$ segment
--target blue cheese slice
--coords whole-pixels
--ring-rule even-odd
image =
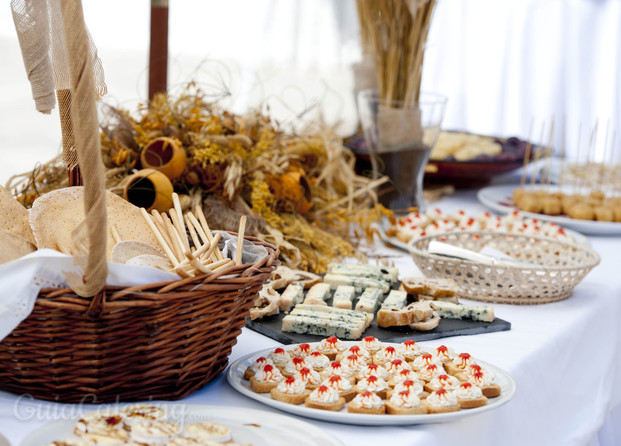
[[[383,294],[382,291],[376,288],[366,288],[360,297],[356,305],[355,309],[358,311],[362,311],[368,313],[374,314],[376,312],[380,305]]]
[[[328,273],[357,277],[371,278],[385,282],[389,284],[397,282],[397,272],[396,268],[385,268],[378,266],[363,264],[355,264],[333,263],[328,266]]]
[[[355,287],[347,285],[339,285],[334,293],[332,306],[336,308],[346,309],[351,310],[353,301],[355,296]]]
[[[431,301],[432,306],[434,307],[441,318],[452,319],[471,319],[476,321],[493,322],[495,318],[494,314],[494,310],[492,306],[476,306],[456,304],[449,302],[435,301]]]
[[[304,334],[309,334],[326,337],[333,336],[343,339],[348,339],[353,340],[361,338],[365,328],[364,323],[331,319],[322,319],[298,315],[289,314],[282,319],[282,332],[292,332]]]
[[[279,302],[279,307],[280,311],[284,312],[288,311],[297,304],[302,302],[304,298],[304,284],[297,282],[295,282],[288,285],[281,295]]]
[[[324,276],[324,283],[329,283],[334,290],[340,285],[345,285],[354,286],[356,292],[361,292],[367,288],[373,288],[380,289],[382,293],[386,293],[389,291],[390,287],[387,282],[378,280],[372,278],[357,276],[351,276],[329,273]]]
[[[331,319],[343,321],[362,322],[366,329],[372,322],[375,315],[354,310],[350,310],[318,305],[298,304],[291,313],[293,315],[297,315],[317,318],[322,319]]]
[[[324,283],[320,283],[313,285],[308,291],[303,303],[311,305],[327,305],[326,301],[330,296],[331,287],[330,284]]]
[[[380,308],[401,308],[405,306],[407,302],[407,292],[400,290],[394,290],[393,288],[383,302]]]

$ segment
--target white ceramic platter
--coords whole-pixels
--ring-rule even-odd
[[[545,221],[556,223],[566,228],[572,229],[583,234],[594,235],[621,235],[621,223],[593,221],[574,219],[564,216],[550,216],[543,214],[539,214],[523,212],[525,215]],[[517,187],[514,185],[499,185],[482,188],[478,193],[477,197],[482,204],[494,211],[503,214],[507,214],[518,209],[513,205],[512,198],[513,190]]]
[[[380,239],[396,248],[400,249],[404,251],[409,252],[408,244],[400,240],[396,237],[392,237],[386,234],[386,230],[389,226],[388,220],[384,220],[380,225],[376,225]],[[566,234],[570,235],[577,243],[589,248],[591,247],[591,244],[587,237],[580,233],[570,229],[565,229]],[[535,217],[539,219],[539,216]]]
[[[257,358],[268,354],[274,349],[266,349],[244,356],[233,363],[227,371],[227,379],[230,385],[241,393],[264,404],[295,415],[331,422],[356,425],[373,425],[377,426],[392,425],[407,425],[448,422],[495,409],[507,403],[514,397],[516,390],[516,384],[512,377],[506,372],[490,364],[477,360],[479,364],[495,373],[496,382],[501,386],[501,393],[499,397],[489,399],[487,405],[477,408],[448,413],[438,414],[412,415],[376,415],[348,413],[345,408],[337,412],[308,408],[304,405],[295,405],[282,402],[272,399],[269,393],[261,394],[252,391],[248,381],[243,379],[244,370]],[[295,348],[295,344],[286,346],[287,350]],[[344,342],[349,347],[356,342]],[[384,345],[398,345],[394,344],[384,343]]]
[[[276,413],[245,408],[174,403],[156,405],[166,408],[171,420],[181,424],[187,424],[206,421],[223,424],[230,428],[233,439],[236,443],[249,444],[256,446],[289,446],[293,444],[303,446],[343,446],[343,443],[331,435],[309,423]],[[54,422],[44,426],[31,433],[22,441],[21,446],[40,446],[45,445],[52,441],[76,437],[72,433],[76,419],[67,419]]]

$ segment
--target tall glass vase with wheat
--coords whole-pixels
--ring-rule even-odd
[[[371,159],[374,175],[385,174],[391,179],[391,187],[379,196],[384,205],[394,210],[408,210],[414,206],[422,210],[425,206],[422,194],[424,169],[438,134],[444,113],[446,98],[437,94],[420,92],[424,51],[435,0],[357,0],[363,48],[365,55],[373,60],[378,90],[364,90],[357,95],[360,120]]]

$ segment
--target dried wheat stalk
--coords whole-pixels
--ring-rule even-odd
[[[359,18],[363,51],[374,59],[381,98],[388,101],[404,101],[403,107],[407,107],[418,102],[420,91],[424,54],[432,13],[437,0],[357,0]]]

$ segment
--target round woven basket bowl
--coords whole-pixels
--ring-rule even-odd
[[[499,233],[482,232],[458,232],[423,237],[409,243],[408,247],[414,261],[422,273],[427,277],[452,279],[459,285],[461,297],[493,303],[524,304],[540,304],[554,302],[566,299],[571,296],[574,288],[591,269],[600,263],[600,258],[597,253],[579,244],[566,243],[547,238],[498,232]],[[430,241],[440,241],[477,252],[487,246],[502,252],[520,261],[532,263],[532,267],[503,264],[495,265],[431,254],[427,251]]]

